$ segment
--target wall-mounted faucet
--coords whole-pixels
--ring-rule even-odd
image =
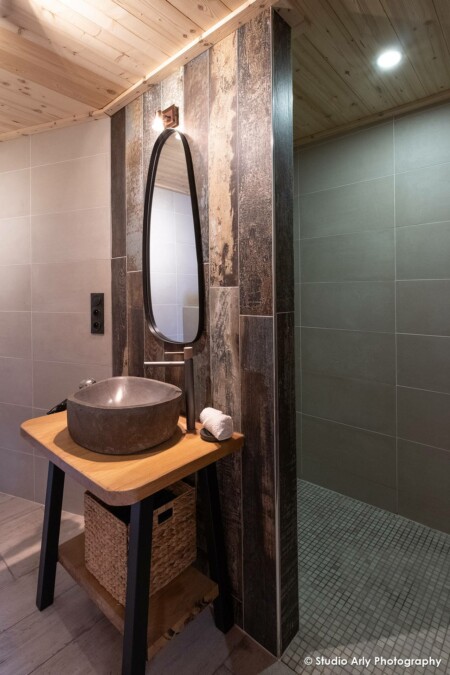
[[[194,382],[193,357],[193,347],[184,347],[183,352],[165,352],[165,354],[176,355],[180,355],[184,356],[184,360],[174,361],[144,361],[144,366],[180,367],[184,366],[185,384],[185,393],[186,415],[187,431],[195,431],[195,405]]]
[[[59,403],[49,410],[46,414],[48,415],[60,412],[67,411],[67,399],[65,399]],[[92,378],[88,378],[82,380],[79,384],[79,389],[82,389],[86,387],[96,383],[96,380]]]
[[[88,379],[83,379],[79,384],[79,388],[80,390],[84,388],[92,385],[96,383],[96,380],[92,378],[86,378]]]

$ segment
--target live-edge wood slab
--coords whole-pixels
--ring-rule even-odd
[[[173,437],[164,443],[140,454],[116,456],[95,453],[76,444],[68,432],[66,411],[28,420],[21,425],[21,434],[36,448],[42,451],[49,460],[102,500],[111,505],[131,505],[189,475],[242,448],[244,438],[241,434],[235,433],[231,439],[218,443],[209,443],[202,440],[199,434],[200,424],[195,432],[186,432],[185,418],[180,418],[177,430]]]
[[[150,600],[148,630],[148,658],[152,657],[162,648],[193,618],[205,607],[218,596],[218,585],[191,566],[186,569],[166,586],[153,595]],[[59,562],[79,585],[84,588],[89,596],[117,629],[123,633],[125,608],[112,597],[86,568],[84,550],[84,533],[59,546]]]

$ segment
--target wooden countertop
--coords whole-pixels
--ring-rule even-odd
[[[185,429],[185,419],[180,417],[177,431],[170,440],[145,452],[132,455],[103,455],[84,448],[74,442],[68,432],[66,411],[28,420],[21,425],[21,434],[36,448],[42,451],[48,459],[106,503],[113,505],[131,505],[212,463],[242,448],[244,439],[241,434],[235,433],[231,439],[218,443],[209,443],[202,440],[199,434],[200,424],[197,431],[187,433]]]

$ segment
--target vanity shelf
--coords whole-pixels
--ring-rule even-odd
[[[218,596],[218,585],[194,568],[190,566],[163,588],[151,597],[147,632],[148,658],[152,657],[182,630],[184,626]],[[59,546],[58,560],[74,580],[78,583],[114,626],[123,634],[125,608],[112,597],[86,568],[84,561],[84,534],[81,534]]]
[[[193,432],[186,432],[186,419],[180,418],[176,434],[165,443],[138,454],[122,456],[97,454],[76,444],[68,433],[66,412],[61,413],[28,420],[21,425],[22,435],[49,459],[49,466],[36,606],[42,611],[53,603],[57,561],[81,585],[106,616],[123,634],[122,675],[144,675],[146,658],[157,652],[194,616],[213,601],[216,626],[225,633],[233,626],[233,607],[226,565],[226,554],[220,508],[216,461],[242,449],[244,438],[237,433],[225,442],[208,443],[199,436],[200,424]],[[59,539],[64,483],[66,473],[108,505],[130,506],[129,546],[126,603],[124,607],[113,598],[86,569],[84,559],[84,533],[59,546]],[[155,493],[196,472],[201,492],[211,580],[191,566],[149,599],[151,564],[151,536]]]

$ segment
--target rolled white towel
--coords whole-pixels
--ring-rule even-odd
[[[200,421],[203,425],[217,440],[222,441],[231,437],[233,433],[233,422],[231,417],[223,413],[219,410],[210,407],[206,407],[200,414]]]

